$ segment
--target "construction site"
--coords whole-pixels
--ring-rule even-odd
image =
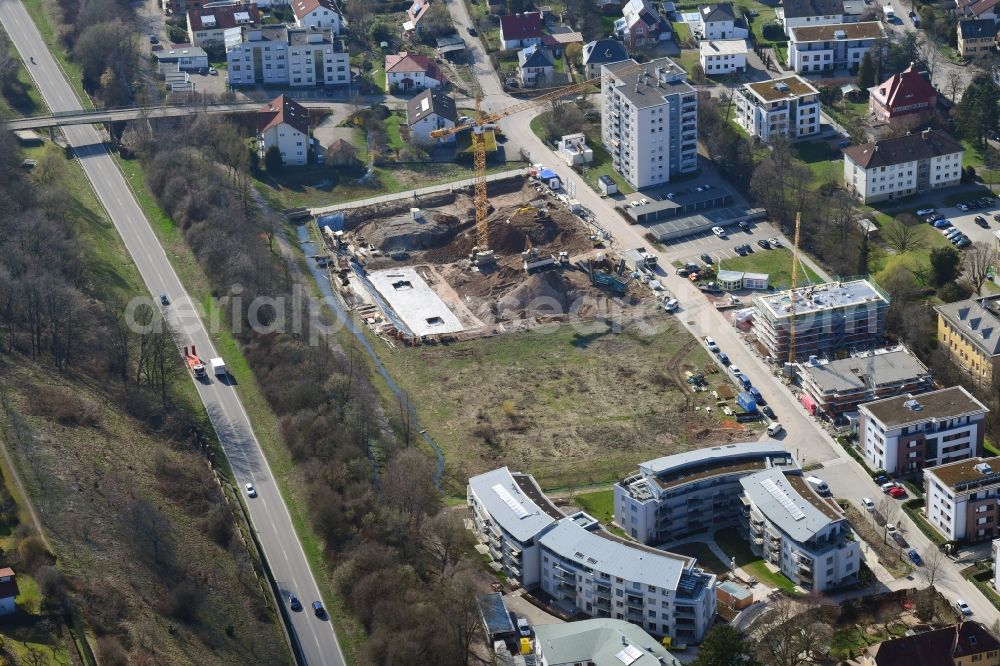
[[[606,246],[606,237],[579,204],[532,178],[519,177],[490,183],[488,218],[488,253],[477,245],[477,223],[473,189],[468,188],[357,208],[316,220],[327,251],[315,259],[327,267],[337,295],[381,338],[406,344],[449,342],[526,329],[548,323],[601,318],[667,316],[659,305],[666,295],[652,273],[656,260],[639,247],[622,251]]]

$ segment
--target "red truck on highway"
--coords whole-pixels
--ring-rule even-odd
[[[205,367],[197,353],[194,345],[189,346],[191,347],[186,346],[183,348],[184,352],[184,357],[189,368],[195,378],[202,378],[206,377],[206,371]]]

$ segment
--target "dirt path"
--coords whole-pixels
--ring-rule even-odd
[[[27,517],[37,535],[41,538],[48,552],[55,553],[43,527],[36,509],[27,490],[22,481],[7,446],[8,440],[7,434],[10,428],[9,420],[4,417],[4,436],[0,438],[0,455],[3,461],[3,475],[19,506]],[[6,391],[0,390],[0,406],[8,413],[8,408]]]

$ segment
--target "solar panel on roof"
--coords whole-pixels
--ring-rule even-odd
[[[805,514],[794,502],[782,488],[777,485],[773,479],[766,479],[760,483],[789,513],[794,520],[798,521],[805,518]]]
[[[638,659],[642,657],[642,651],[632,645],[628,645],[622,650],[616,654],[616,658],[626,666],[628,666]]]
[[[492,487],[493,491],[505,502],[518,518],[525,518],[530,514],[510,493],[502,484],[497,484]]]

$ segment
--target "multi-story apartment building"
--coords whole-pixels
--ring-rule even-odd
[[[927,367],[904,347],[893,347],[861,352],[851,357],[829,361],[812,358],[798,366],[797,373],[799,382],[804,392],[800,402],[813,414],[826,417],[836,424],[842,421],[845,415],[856,413],[862,403],[905,394],[916,394],[931,390],[933,386],[933,379]]]
[[[308,163],[310,155],[309,119],[307,109],[285,95],[281,95],[264,106],[258,113],[258,154],[263,161],[271,147],[277,147],[283,164],[287,166],[301,166]]]
[[[1000,642],[980,623],[973,621],[962,621],[955,625],[891,639],[866,648],[860,660],[862,666],[1000,666]]]
[[[1000,535],[998,524],[998,509],[1000,505],[1000,459],[977,457],[924,469],[925,515],[929,523],[948,540],[967,542],[979,542],[996,539]]]
[[[606,618],[596,618],[556,624],[543,624],[534,626],[535,663],[541,666],[573,666],[585,664],[596,666],[619,666],[631,658],[633,666],[680,666],[680,662],[658,641],[640,628],[628,622]]]
[[[243,29],[258,26],[260,22],[260,16],[257,4],[232,4],[217,6],[213,3],[206,7],[189,9],[186,15],[188,38],[190,45],[206,48],[221,47],[228,42],[239,38]]]
[[[903,197],[930,190],[954,186],[961,182],[963,146],[943,131],[929,129],[922,132],[865,144],[850,146],[844,149],[844,180],[846,188],[857,196],[865,204]]]
[[[875,119],[894,125],[899,121],[919,121],[934,113],[937,107],[939,94],[924,75],[912,63],[907,69],[894,75],[879,85],[869,88],[869,110]]]
[[[832,358],[841,350],[868,349],[879,346],[885,334],[885,319],[889,304],[889,296],[874,283],[862,278],[853,281],[824,283],[770,294],[755,295],[753,299],[754,313],[753,329],[757,339],[771,357],[782,362],[789,361],[792,322],[795,327],[795,361],[805,360],[812,356]]]
[[[636,189],[669,182],[674,175],[694,172],[697,168],[697,91],[686,81],[686,71],[667,58],[651,60],[645,68],[636,68],[636,60],[630,60],[603,66],[602,71],[607,73],[603,84],[602,99],[602,138],[611,155],[614,168]]]
[[[771,441],[723,445],[659,458],[639,464],[639,470],[614,485],[614,521],[631,537],[647,544],[660,544],[736,523],[739,512],[740,479],[752,473],[775,467],[794,467],[793,459],[780,443]]]
[[[731,40],[707,40],[699,42],[699,60],[704,72],[710,76],[730,74],[745,71],[748,49],[746,39],[733,39]]]
[[[988,296],[950,303],[934,307],[938,314],[938,338],[940,345],[948,354],[951,360],[974,380],[979,388],[991,386],[997,369],[1000,365],[1000,296]]]
[[[696,559],[629,542],[598,529],[597,521],[582,512],[563,520],[539,538],[541,553],[541,589],[553,597],[556,604],[596,617],[609,617],[635,623],[656,636],[669,636],[678,641],[699,641],[711,624],[716,608],[715,576],[697,567]]]
[[[960,385],[914,396],[909,394],[873,401],[861,405],[859,412],[859,440],[864,456],[878,469],[883,469],[892,474],[909,474],[921,469],[970,458],[982,453],[985,430],[985,417],[989,410]]]
[[[602,529],[595,519],[581,511],[567,517],[547,499],[530,475],[512,473],[505,467],[470,478],[467,489],[467,497],[471,512],[473,530],[501,571],[528,589],[540,587],[564,607],[596,617],[607,617],[629,621],[656,635],[687,641],[699,641],[715,615],[715,577],[698,568],[695,558],[674,554],[618,538]]]
[[[563,513],[548,500],[530,475],[510,472],[507,466],[470,478],[467,489],[467,498],[471,511],[473,530],[481,543],[488,547],[494,561],[500,565],[503,573],[529,589],[536,587],[540,580],[538,538],[564,517]]]
[[[853,69],[859,67],[864,54],[886,38],[880,22],[865,22],[802,26],[789,29],[788,66],[798,73],[806,73],[833,70]]]
[[[749,537],[751,549],[779,569],[796,584],[808,590],[820,592],[856,582],[861,562],[859,541],[850,538],[851,528],[842,510],[832,499],[821,497],[804,478],[801,471],[772,468],[742,478],[742,528]]]
[[[734,95],[736,106],[736,122],[750,134],[766,142],[777,136],[787,136],[793,140],[812,136],[818,133],[820,128],[820,106],[818,90],[802,77],[793,75],[778,79],[744,84],[737,89]]]
[[[245,30],[241,40],[227,43],[227,66],[230,86],[257,85],[285,85],[296,87],[324,85],[329,86],[349,85],[351,76],[349,56],[341,41],[335,38],[329,29],[288,28],[284,26],[265,27]]]
[[[838,24],[844,23],[844,0],[785,0],[782,4],[783,9],[782,20],[786,33],[792,28],[815,25]]]

